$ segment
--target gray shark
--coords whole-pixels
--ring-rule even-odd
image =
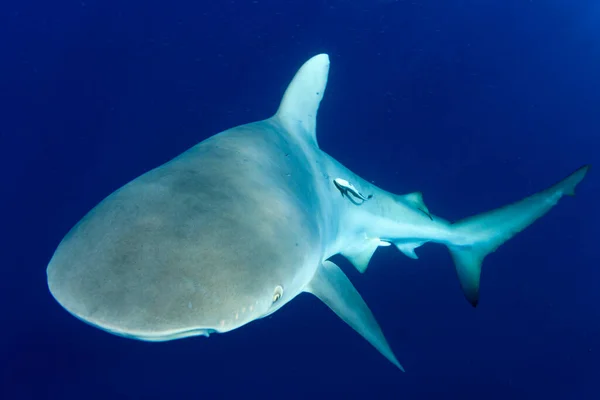
[[[403,370],[369,308],[341,269],[328,259],[337,254],[344,256],[363,273],[377,247],[394,245],[407,256],[416,259],[415,249],[429,241],[447,246],[453,258],[464,295],[474,307],[478,303],[481,266],[484,257],[553,208],[563,195],[571,195],[588,170],[586,165],[553,186],[510,205],[453,223],[433,215],[425,205],[421,193],[393,195],[360,178],[317,147],[316,115],[326,87],[330,63],[327,54],[319,54],[303,64],[291,82],[274,117],[238,126],[210,137],[170,161],[134,179],[105,198],[69,231],[57,248],[47,267],[47,282],[52,296],[71,314],[89,324],[116,335],[146,341],[165,341],[192,336],[227,332],[271,314],[304,292],[313,294],[369,342],[394,365]]]

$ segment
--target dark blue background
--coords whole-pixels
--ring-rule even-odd
[[[600,265],[596,250],[599,218],[597,172],[593,169],[574,198],[567,198],[548,215],[485,260],[480,307],[472,310],[461,294],[450,257],[443,246],[425,245],[414,262],[391,248],[380,249],[363,277],[346,262],[338,259],[379,320],[407,374],[398,371],[314,297],[303,295],[269,318],[224,335],[153,344],[114,337],[79,322],[57,305],[46,288],[45,266],[62,237],[95,204],[118,187],[224,128],[271,116],[296,69],[312,55],[326,51],[331,57],[330,80],[317,123],[320,147],[360,175],[395,193],[422,190],[427,206],[436,214],[453,220],[511,202],[553,183],[583,164],[599,161],[600,137],[600,5],[597,1],[547,0],[450,0],[380,1],[373,0],[141,1],[62,1],[4,0],[0,6],[0,61],[1,279],[1,399],[209,398],[313,398],[498,399],[596,399],[600,397]]]

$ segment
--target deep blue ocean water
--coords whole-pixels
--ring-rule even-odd
[[[83,324],[61,308],[47,290],[45,267],[62,237],[88,211],[113,190],[222,129],[271,116],[296,69],[311,56],[324,51],[332,58],[329,83],[318,117],[318,139],[320,147],[361,176],[394,193],[421,191],[432,213],[453,220],[509,203],[551,185],[583,164],[600,162],[600,5],[597,1],[543,0],[385,0],[92,1],[4,0],[0,5],[0,134],[2,269],[1,280],[0,399],[204,399],[233,398],[516,399],[600,399],[600,290],[598,180],[594,167],[574,197],[562,200],[559,206],[485,260],[479,306],[475,310],[463,299],[449,254],[443,246],[428,244],[417,250],[421,259],[412,261],[391,247],[378,250],[365,275],[359,275],[345,259],[336,259],[366,300],[407,372],[402,374],[314,297],[304,294],[270,317],[226,334],[154,344],[118,338]]]

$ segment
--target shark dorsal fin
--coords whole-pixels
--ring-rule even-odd
[[[422,192],[414,192],[401,196],[400,196],[404,201],[410,204],[417,209],[421,211],[425,214],[431,219],[431,215],[428,209],[423,200]]]
[[[330,62],[327,54],[320,54],[313,57],[303,64],[296,74],[286,90],[276,115],[287,130],[291,133],[308,141],[317,147],[316,130],[316,118],[318,109],[326,87],[328,76]]]

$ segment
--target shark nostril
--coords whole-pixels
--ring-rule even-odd
[[[283,290],[282,286],[278,285],[275,289],[272,300],[272,303],[274,303],[278,301],[282,296],[283,294]]]

